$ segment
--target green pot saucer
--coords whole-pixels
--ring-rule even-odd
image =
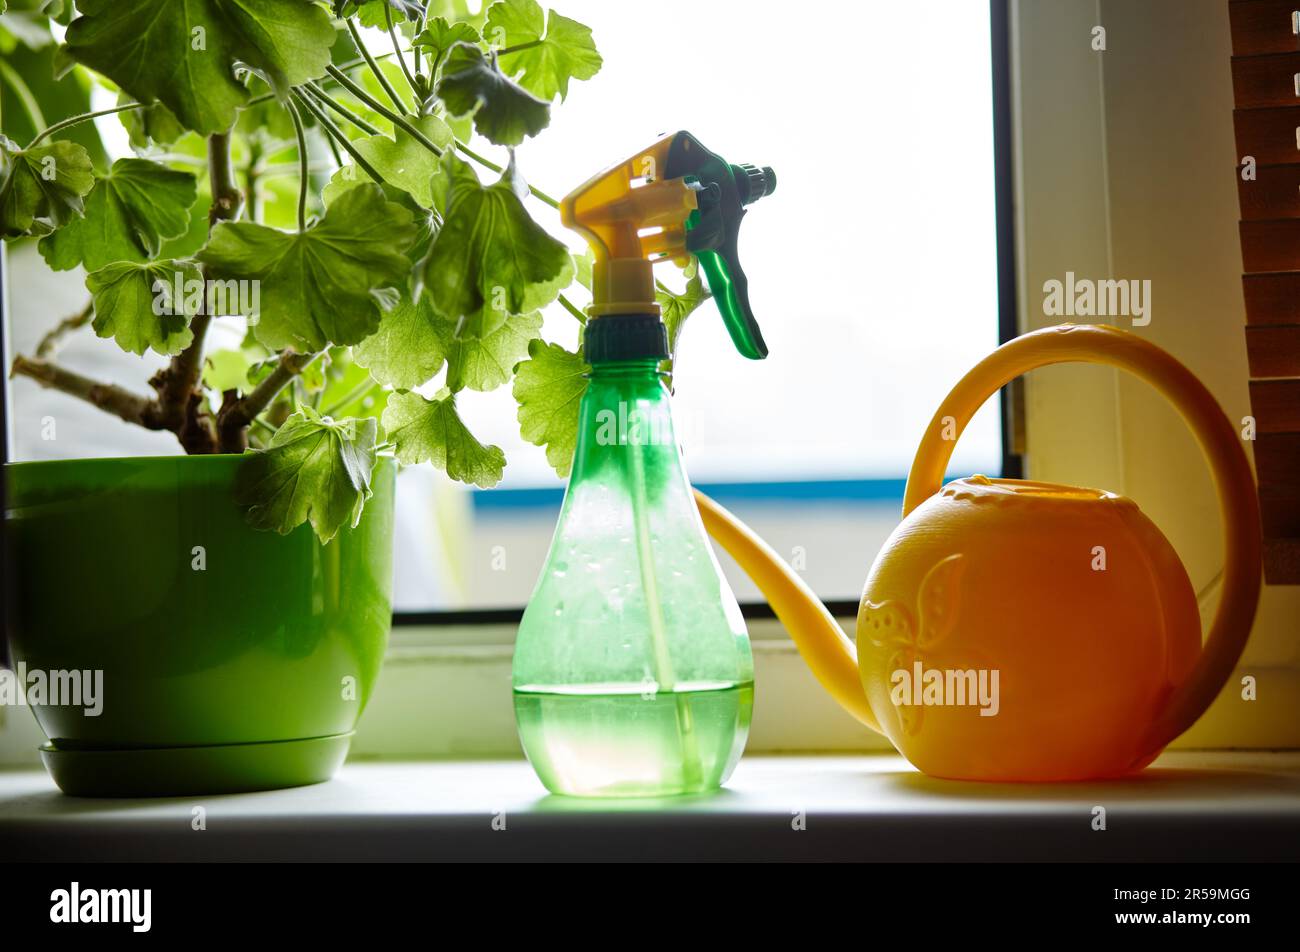
[[[59,788],[67,795],[85,797],[159,797],[226,794],[309,785],[330,779],[347,755],[353,732],[329,736],[276,742],[164,748],[64,750],[51,743],[40,748],[43,763]]]

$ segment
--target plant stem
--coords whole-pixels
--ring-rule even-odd
[[[423,146],[437,156],[441,157],[443,150],[435,144],[420,130],[403,117],[394,113],[382,105],[337,68],[331,65],[327,67],[327,72],[357,98],[413,137]],[[455,147],[473,161],[499,174],[504,171],[503,167],[476,152],[458,140]],[[529,189],[531,194],[552,208],[559,209],[559,202],[548,194],[530,185]],[[323,90],[317,90],[317,95],[329,98]]]
[[[68,333],[89,323],[93,315],[93,301],[88,301],[84,308],[79,312],[62,320],[41,339],[36,350],[36,358],[43,360],[50,358],[54,356],[63,337]]]
[[[527,42],[504,48],[496,53],[498,57],[504,56],[540,46],[544,41],[540,39]]]
[[[209,135],[208,144],[209,178],[212,203],[209,213],[209,228],[221,221],[233,221],[238,218],[243,202],[243,196],[239,188],[231,155],[231,141],[230,132]]]
[[[309,181],[309,158],[305,132],[298,108],[294,101],[290,99],[286,103],[294,125],[297,142],[297,147],[299,163],[299,192],[297,210],[298,229],[300,233],[306,232],[306,210]]]
[[[408,68],[399,43],[393,22],[391,7],[386,4],[384,8],[386,21],[387,31],[393,46],[395,57],[408,84],[418,104],[422,98],[419,85]]]
[[[217,425],[222,451],[227,452],[243,452],[247,447],[247,428],[274,400],[278,393],[319,356],[319,352],[301,353],[287,350],[282,352],[276,368],[251,391],[232,403],[224,403],[218,414]]]
[[[360,52],[381,87],[393,102],[398,111],[403,113],[407,111],[406,105],[399,96],[380,69],[378,64],[367,48],[352,18],[348,17],[345,21],[359,52]],[[332,65],[329,70],[334,71]]]
[[[261,165],[262,155],[262,149],[254,137],[249,142],[249,160],[245,170],[245,182],[244,186],[245,200],[244,215],[251,221],[257,221],[259,212],[258,203],[258,182],[265,172]]]
[[[188,454],[216,453],[218,444],[215,424],[206,408],[199,384],[202,372],[204,341],[212,318],[205,308],[191,320],[192,341],[186,349],[171,359],[170,363],[150,381],[158,396],[150,412],[152,428],[169,430],[175,433]],[[243,204],[243,197],[237,183],[235,167],[231,157],[231,140],[228,132],[210,135],[208,139],[208,162],[212,202],[209,212],[209,230],[221,221],[233,221],[239,217]]]
[[[417,140],[422,145],[437,156],[441,156],[443,150],[430,140],[423,132],[401,115],[397,114],[385,107],[371,96],[362,88],[331,64],[326,71],[350,92],[364,103]]]
[[[411,49],[414,72],[417,78],[422,76],[422,63],[423,55],[420,47],[413,43]],[[427,5],[421,9],[415,34],[417,37],[426,29],[428,13]],[[432,73],[429,79],[432,80]]]
[[[347,151],[355,163],[365,171],[375,183],[383,184],[382,178],[355,148],[346,136],[308,96],[295,89],[293,93],[294,98],[314,116],[330,137]]]
[[[20,355],[14,359],[11,369],[11,377],[25,376],[35,381],[43,387],[56,390],[83,400],[125,421],[152,429],[160,429],[151,413],[154,401],[111,384],[102,383],[43,359],[33,359]]]
[[[467,145],[457,141],[456,148],[468,157],[486,168],[497,173],[502,173],[504,168],[470,149]],[[559,202],[548,194],[530,185],[529,190],[532,195],[551,207],[558,210]]]
[[[586,315],[570,301],[562,292],[558,297],[559,302],[582,324],[586,324],[588,319]]]
[[[336,168],[342,168],[344,164],[344,160],[333,135],[327,133],[325,137],[328,146]]]
[[[5,61],[0,60],[0,77],[4,78],[10,85],[28,117],[34,129],[43,129],[47,124],[38,102],[27,83],[17,71]]]
[[[318,101],[323,103],[357,127],[369,135],[381,135],[381,131],[347,107],[330,96],[313,81],[309,81],[303,85]]]
[[[102,110],[80,114],[60,121],[46,128],[35,136],[28,145],[26,149],[31,149],[43,139],[65,128],[96,118],[134,109],[143,108],[149,104],[138,102],[134,102]]]
[[[243,108],[246,108],[268,102],[278,98],[276,93],[272,92],[256,96],[250,99],[244,104]],[[358,58],[338,66],[339,70],[346,71],[366,64],[366,59],[362,58]],[[393,53],[380,53],[375,59],[385,59],[391,57]]]

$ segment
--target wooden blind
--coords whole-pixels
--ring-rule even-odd
[[[1234,127],[1240,165],[1234,170],[1238,185],[1251,407],[1258,428],[1254,445],[1265,538],[1265,574],[1269,584],[1300,584],[1300,0],[1229,0],[1232,41],[1231,68],[1235,102]]]

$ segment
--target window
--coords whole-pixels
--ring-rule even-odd
[[[814,59],[796,51],[780,21],[791,16],[788,6],[750,0],[739,17],[736,4],[665,0],[650,15],[602,0],[570,0],[563,12],[592,26],[606,63],[591,83],[575,84],[549,130],[518,153],[526,178],[558,196],[663,133],[684,127],[731,160],[773,166],[779,188],[747,217],[741,250],[755,312],[772,353],[761,363],[738,356],[711,305],[693,313],[681,340],[673,409],[692,479],[747,521],[784,556],[802,560],[805,578],[827,600],[856,599],[875,552],[898,521],[905,478],[922,431],[949,388],[999,341],[989,7],[955,0],[931,4],[837,4],[814,15],[821,53]],[[419,534],[435,536],[422,558],[398,557],[397,610],[518,607],[527,600],[547,550],[564,489],[539,450],[520,441],[505,391],[461,404],[474,430],[504,448],[510,463],[502,486],[484,492],[440,491],[431,473],[404,475],[404,545],[420,546]],[[1002,466],[997,401],[991,401],[969,426],[953,457],[953,472],[994,472]],[[547,338],[572,346],[577,324],[558,307],[545,324]],[[753,585],[722,559],[741,602],[759,599]],[[564,235],[555,214],[542,220]]]
[[[674,410],[693,480],[750,523],[784,555],[802,561],[805,578],[827,600],[855,599],[874,554],[898,520],[903,484],[920,434],[948,388],[999,341],[989,8],[964,0],[925,4],[836,4],[800,21],[801,47],[791,46],[790,7],[760,0],[703,3],[667,0],[645,9],[599,0],[567,0],[561,11],[592,26],[606,63],[594,81],[574,84],[552,127],[518,151],[525,178],[557,196],[666,131],[685,128],[728,158],[774,166],[780,186],[748,219],[741,249],[755,310],[772,354],[760,363],[736,354],[711,305],[693,314],[682,337]],[[501,487],[470,491],[424,466],[400,476],[394,608],[400,613],[519,607],[526,601],[546,552],[563,490],[540,450],[520,440],[508,388],[489,394],[465,394],[460,410],[481,440],[501,445],[510,461]],[[175,438],[118,423],[87,407],[21,379],[10,384],[10,459],[176,453]],[[81,307],[81,274],[52,273],[30,243],[9,253],[10,353],[31,351],[52,321]],[[954,472],[994,472],[1001,466],[998,408],[992,401],[971,424],[953,456]],[[69,340],[67,361],[117,381],[144,381],[142,361],[84,333]],[[571,347],[577,334],[574,319],[557,307],[547,315],[544,336]],[[582,244],[548,208],[534,207],[537,219],[580,251]],[[115,117],[98,122],[111,151],[128,151]],[[741,602],[758,599],[754,587],[723,559]],[[60,421],[57,441],[42,440],[39,420],[52,413]],[[237,343],[238,329],[216,330],[215,347]],[[112,105],[112,94],[99,90],[94,105]]]

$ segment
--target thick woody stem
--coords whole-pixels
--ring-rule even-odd
[[[154,401],[111,384],[105,384],[59,366],[48,360],[28,358],[19,354],[11,366],[11,376],[26,376],[41,385],[81,399],[128,422],[154,429],[160,429],[152,412]]]
[[[318,357],[319,353],[301,353],[286,351],[281,356],[276,368],[251,391],[238,400],[224,402],[217,418],[217,426],[221,452],[243,452],[247,447],[247,429],[258,415],[271,404],[280,391]]]
[[[193,340],[187,348],[171,360],[170,364],[151,381],[158,395],[149,426],[175,432],[184,449],[190,454],[218,452],[218,441],[215,423],[205,408],[199,384],[202,372],[205,335],[211,322],[211,315],[204,312],[195,315],[191,322]],[[231,154],[229,133],[212,134],[208,140],[209,171],[212,199],[209,214],[209,227],[238,218],[243,204],[243,196],[238,186]]]
[[[66,335],[90,322],[93,316],[93,301],[87,303],[81,311],[64,319],[44,336],[39,343],[36,350],[36,357],[45,361],[54,356]]]

